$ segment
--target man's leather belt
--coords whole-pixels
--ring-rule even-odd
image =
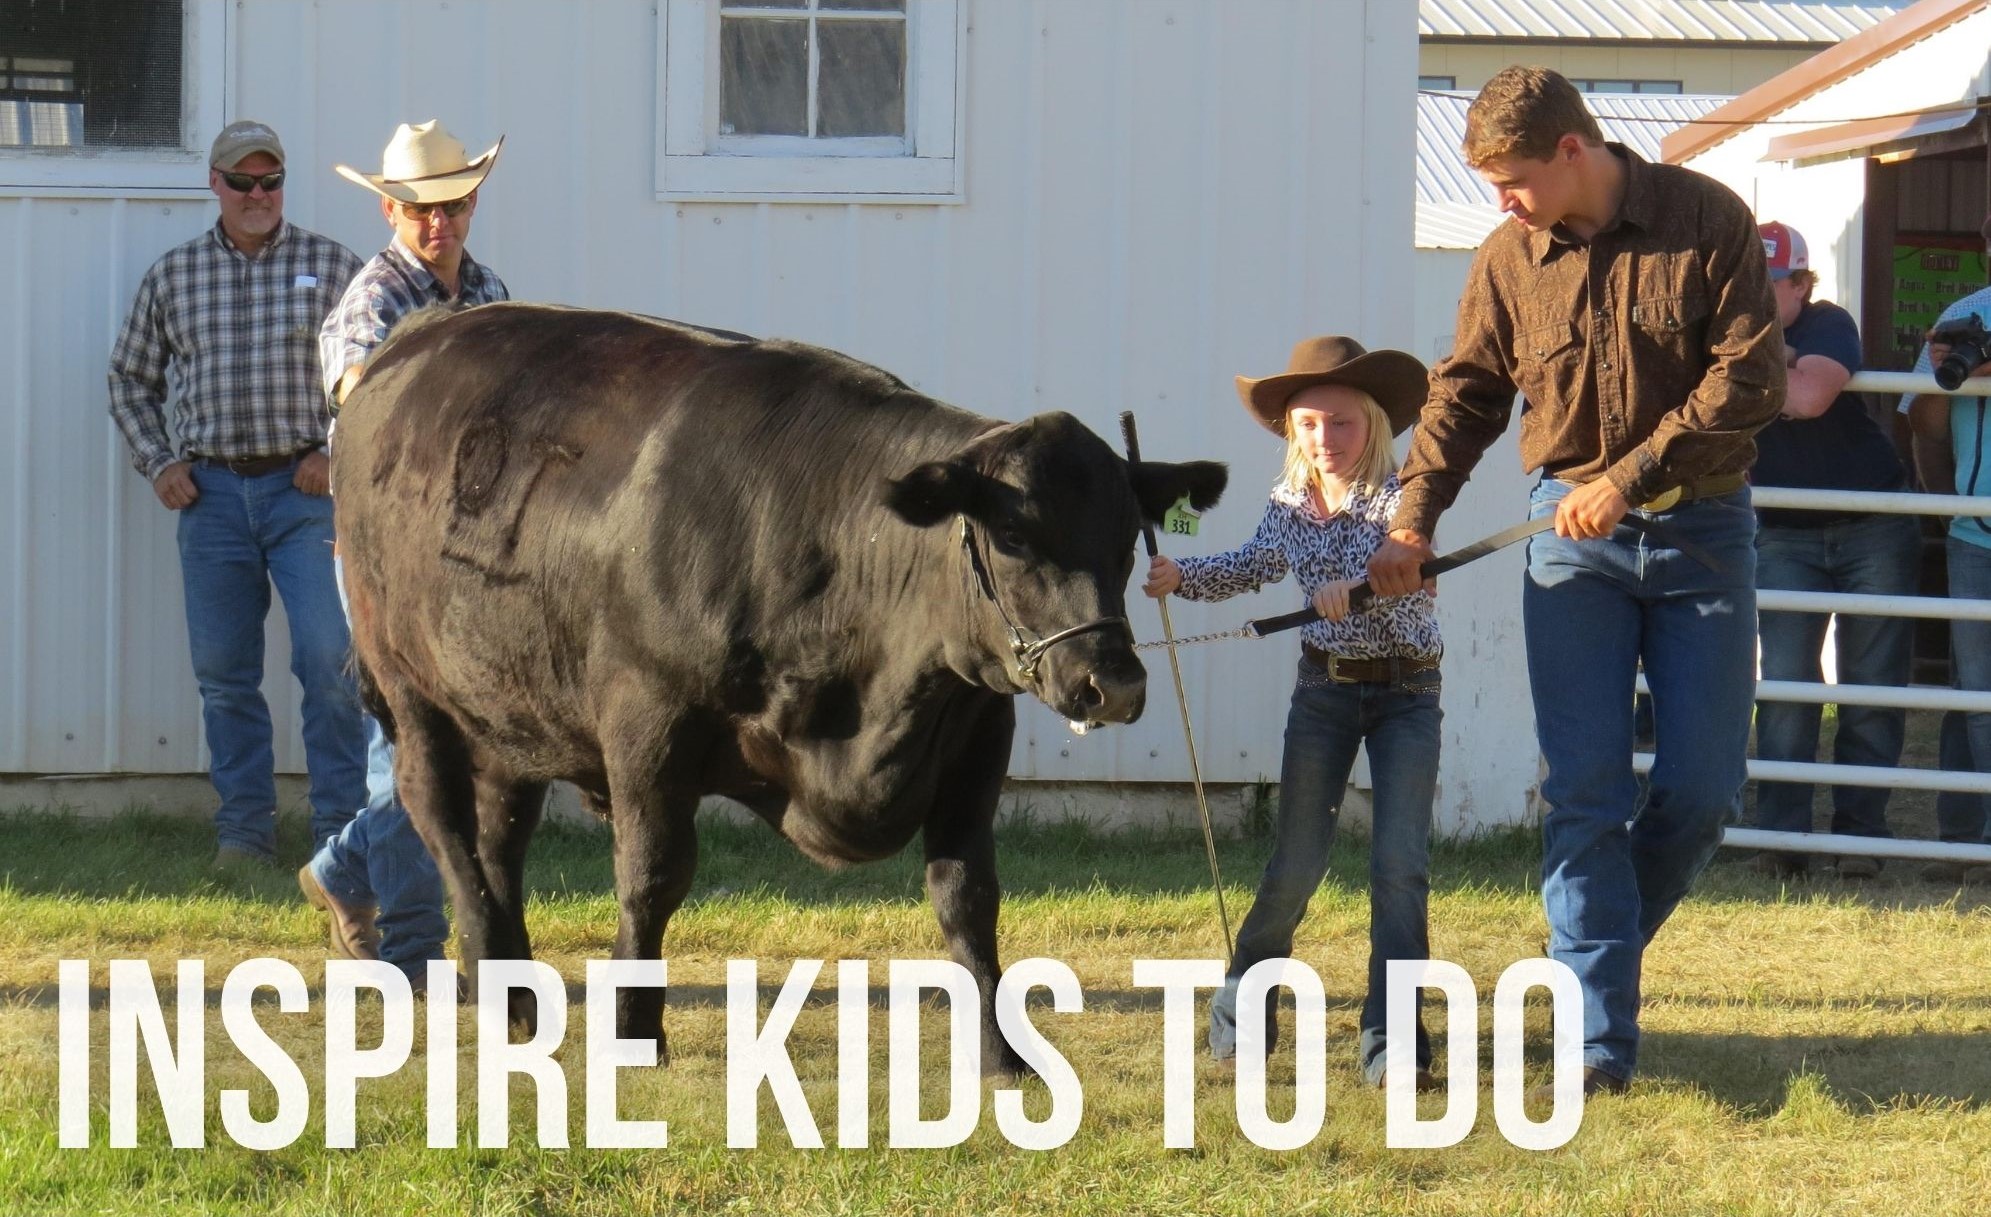
[[[1735,493],[1747,484],[1746,474],[1736,473],[1711,475],[1691,480],[1637,506],[1639,510],[1647,512],[1663,512],[1683,503]]]
[[[1352,658],[1338,655],[1310,644],[1303,644],[1303,652],[1310,661],[1326,669],[1329,678],[1338,683],[1370,682],[1396,684],[1413,675],[1438,670],[1439,659],[1410,656],[1398,656],[1367,658]]]
[[[226,458],[203,456],[195,457],[199,464],[212,468],[224,469],[243,477],[263,476],[294,466],[302,457],[317,449],[307,448],[293,452],[268,456],[241,458]]]

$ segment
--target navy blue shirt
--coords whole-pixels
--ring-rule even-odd
[[[1810,419],[1778,418],[1757,434],[1758,458],[1750,480],[1760,486],[1856,490],[1894,490],[1906,485],[1905,471],[1891,440],[1875,424],[1856,393],[1842,392],[1821,416]],[[1863,360],[1856,324],[1846,309],[1826,301],[1807,302],[1795,322],[1784,330],[1785,344],[1794,357],[1820,354],[1855,372]],[[1759,513],[1762,524],[1777,527],[1813,527],[1857,517],[1848,514],[1811,511],[1764,510]]]

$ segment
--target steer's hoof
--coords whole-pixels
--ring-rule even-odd
[[[1009,1083],[1017,1083],[1038,1074],[1019,1055],[1005,1046],[1000,1052],[984,1053],[982,1073],[984,1078]]]

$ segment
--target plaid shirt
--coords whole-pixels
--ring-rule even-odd
[[[167,252],[145,275],[112,352],[109,369],[110,411],[131,449],[134,466],[150,480],[174,461],[201,455],[232,459],[277,455],[324,444],[329,417],[316,381],[311,337],[361,264],[357,256],[337,242],[284,221],[257,257],[248,257],[228,242],[218,221],[210,231]],[[181,444],[175,452],[165,423],[169,361],[177,387],[176,422]]]
[[[448,297],[440,281],[398,238],[368,261],[348,286],[336,309],[324,320],[318,339],[324,394],[331,396],[348,368],[362,364],[402,318],[428,304],[455,303],[465,307],[510,300],[508,290],[499,277],[464,253],[459,269],[459,295]]]

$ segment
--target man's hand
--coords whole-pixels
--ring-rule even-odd
[[[1421,589],[1436,595],[1435,579],[1422,578],[1420,566],[1436,556],[1427,537],[1413,530],[1399,529],[1389,533],[1383,544],[1370,558],[1367,569],[1371,588],[1377,597],[1408,595]]]
[[[175,461],[162,469],[153,481],[153,487],[160,502],[169,510],[179,511],[193,504],[199,498],[199,491],[192,477],[190,463],[183,461]]]
[[[1558,503],[1554,531],[1557,536],[1577,540],[1609,537],[1631,506],[1607,479],[1599,477],[1574,489]]]
[[[329,460],[326,453],[321,449],[312,451],[299,459],[293,477],[293,485],[304,494],[321,497],[329,494]]]
[[[1312,598],[1312,606],[1326,621],[1335,622],[1342,620],[1350,612],[1350,592],[1362,584],[1362,580],[1348,579],[1330,582],[1317,590]]]
[[[1927,345],[1931,368],[1939,367],[1948,357],[1952,349],[1948,343],[1932,342]],[[1991,375],[1991,362],[1987,362],[1972,369],[1969,374],[1970,379]]]
[[[1147,577],[1142,590],[1148,597],[1158,599],[1170,594],[1179,588],[1181,581],[1180,568],[1166,556],[1157,555],[1151,558]]]

